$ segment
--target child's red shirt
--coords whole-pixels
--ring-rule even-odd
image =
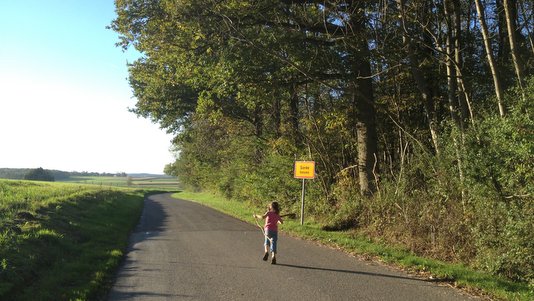
[[[274,211],[270,211],[266,213],[265,228],[265,230],[278,231],[278,221],[282,221],[281,217],[275,212]]]

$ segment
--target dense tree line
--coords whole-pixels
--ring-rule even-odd
[[[55,180],[53,175],[49,171],[42,169],[44,168],[38,167],[40,168],[33,169],[28,172],[24,177],[25,180],[41,181],[54,182]]]
[[[120,34],[120,47],[136,47],[144,56],[129,65],[130,83],[137,101],[134,112],[155,122],[176,135],[174,142],[180,157],[164,169],[192,188],[216,191],[237,199],[258,202],[277,199],[287,208],[298,208],[299,184],[292,177],[292,162],[297,158],[317,161],[318,178],[310,183],[311,202],[307,210],[328,229],[354,228],[371,236],[408,246],[415,252],[453,261],[459,261],[522,281],[533,281],[534,232],[533,171],[534,165],[532,105],[534,101],[534,7],[531,2],[520,0],[439,0],[435,1],[377,0],[360,1],[324,0],[214,1],[116,0],[117,16],[110,27]]]
[[[52,176],[54,180],[58,181],[67,180],[71,177],[80,176],[115,176],[124,177],[128,176],[124,172],[118,173],[109,173],[87,172],[88,171],[78,172],[74,171],[70,172],[57,170],[52,170],[44,169],[44,171]],[[0,168],[0,178],[21,180],[25,178],[28,174],[35,172],[36,169],[20,168]]]

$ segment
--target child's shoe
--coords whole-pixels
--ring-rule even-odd
[[[263,261],[267,261],[269,254],[270,253],[266,252],[263,257],[262,259]]]
[[[272,265],[276,264],[276,259],[274,256],[271,261],[271,264],[274,264]]]

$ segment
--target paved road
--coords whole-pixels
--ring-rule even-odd
[[[140,222],[132,236],[129,250],[124,263],[118,273],[116,282],[109,294],[108,300],[323,300],[469,300],[475,299],[446,286],[413,278],[401,272],[373,263],[360,261],[342,252],[305,241],[292,238],[282,234],[279,238],[278,266],[260,260],[263,254],[263,237],[258,228],[203,206],[187,201],[172,199],[168,193],[147,197]]]

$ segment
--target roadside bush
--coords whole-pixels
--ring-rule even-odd
[[[534,282],[534,207],[534,146],[534,121],[531,114],[534,102],[534,78],[531,78],[525,90],[526,99],[522,97],[520,91],[516,90],[508,94],[507,102],[513,105],[505,118],[495,117],[486,117],[477,125],[477,129],[467,136],[469,145],[466,155],[470,160],[466,170],[468,176],[472,206],[473,222],[472,228],[477,248],[476,264],[488,271],[506,276],[513,279]]]
[[[332,186],[330,198],[332,204],[330,210],[323,219],[323,229],[331,231],[335,231],[346,230],[358,227],[365,223],[362,216],[363,208],[358,185],[353,175],[354,168],[344,170],[337,175],[335,179],[336,181]]]
[[[243,195],[257,205],[263,204],[272,201],[276,201],[280,202],[281,206],[285,208],[290,208],[298,198],[298,194],[295,194],[298,185],[292,177],[292,165],[293,163],[291,159],[275,152],[267,153],[260,166],[249,174],[245,175],[246,179],[246,191],[243,191]]]

